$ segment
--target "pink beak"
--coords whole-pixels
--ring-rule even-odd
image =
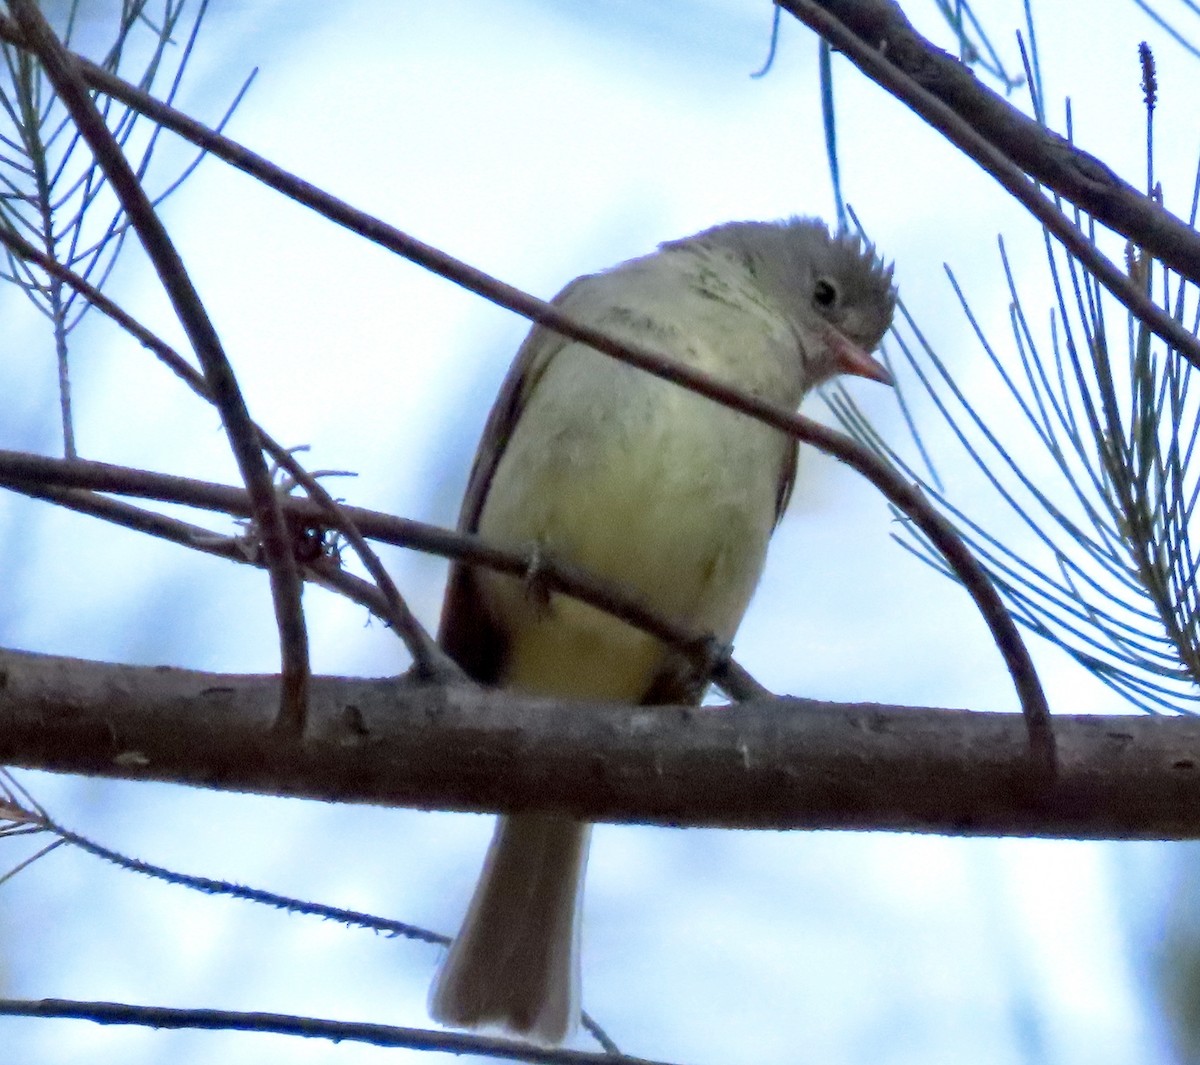
[[[838,373],[862,377],[888,385],[894,385],[894,379],[886,367],[834,327],[828,326],[826,332],[826,342],[834,355]]]

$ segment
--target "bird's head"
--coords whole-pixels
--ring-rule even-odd
[[[823,221],[812,218],[793,218],[776,222],[736,222],[716,227],[692,238],[728,247],[740,260],[756,286],[789,321],[796,335],[807,387],[814,387],[839,374],[852,374],[891,384],[891,376],[883,364],[871,356],[891,323],[897,298],[892,267],[883,263],[872,246],[850,233],[831,233]]]

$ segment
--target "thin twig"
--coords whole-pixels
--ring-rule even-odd
[[[55,838],[51,843],[0,876],[0,885],[59,846],[68,844],[122,869],[207,895],[229,897],[282,910],[290,914],[316,917],[356,928],[443,946],[450,946],[453,937],[401,921],[288,896],[223,880],[186,874],[122,854],[62,826],[39,805],[8,770],[0,769],[0,821],[16,821],[24,830],[51,833]],[[620,1055],[620,1049],[603,1028],[584,1010],[581,1023],[609,1055]]]
[[[458,677],[462,673],[441,649],[409,609],[376,553],[371,549],[342,508],[329,494],[296,460],[293,454],[276,441],[259,426],[255,425],[262,447],[327,511],[329,524],[344,535],[378,586],[385,606],[380,618],[398,633],[409,650],[419,671],[432,679]],[[12,255],[36,265],[97,308],[146,347],[200,397],[210,403],[214,402],[206,380],[176,351],[93,285],[32,245],[17,234],[0,229],[0,241]]]
[[[241,564],[264,566],[260,553],[243,537],[227,535],[84,489],[39,485],[33,482],[1,483],[6,488],[37,499],[215,557]],[[342,595],[364,607],[386,624],[390,624],[388,603],[377,586],[345,570],[334,560],[322,556],[302,565],[301,572],[304,579]],[[244,510],[249,515],[250,508],[247,496]]]
[[[21,872],[56,849],[68,842],[61,838],[57,838],[28,857],[0,875],[0,886],[11,880]]]
[[[292,736],[303,732],[310,673],[307,636],[300,593],[301,582],[274,487],[259,445],[259,438],[217,334],[179,256],[140,183],[95,106],[70,54],[62,46],[34,0],[10,0],[9,8],[41,64],[46,75],[108,179],[150,259],[201,364],[246,487],[252,499],[266,559],[280,636],[282,684],[278,728]]]
[[[553,1065],[667,1065],[650,1059],[604,1053],[547,1048],[519,1041],[461,1033],[262,1012],[156,1007],[121,1003],[51,999],[34,1000],[0,999],[0,1015],[81,1019],[103,1024],[139,1025],[159,1029],[246,1031],[366,1043],[377,1046],[439,1051],[456,1054],[477,1054],[495,1058]]]
[[[261,560],[236,537],[223,536],[175,518],[160,515],[95,493],[111,492],[199,508],[243,518],[251,516],[252,508],[246,492],[241,488],[84,460],[66,460],[0,450],[0,486],[166,539],[189,548],[245,564],[262,565]],[[365,509],[343,506],[341,510],[366,537],[385,543],[410,548],[520,576],[526,575],[536,563],[540,580],[553,592],[564,593],[605,611],[665,642],[705,672],[712,670],[714,680],[734,699],[756,698],[769,694],[740,665],[725,657],[709,635],[678,624],[655,611],[627,589],[601,579],[562,560],[528,551],[521,552],[493,547],[479,537]],[[387,620],[386,605],[379,590],[326,560],[317,559],[303,569],[307,578],[345,594]],[[323,527],[328,515],[315,501],[284,497],[280,504],[293,527]]]

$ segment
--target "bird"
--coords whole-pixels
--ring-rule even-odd
[[[628,589],[661,614],[728,644],[742,620],[764,566],[768,541],[789,500],[797,470],[797,442],[778,430],[537,324],[521,345],[490,413],[472,467],[457,526],[499,547],[540,551]],[[897,295],[892,272],[868,242],[811,216],[729,223],[659,245],[656,251],[570,282],[552,301],[559,310],[618,339],[634,342],[779,406],[795,411],[807,392],[842,373],[891,384],[889,371],[872,355],[891,323]],[[572,1034],[580,1017],[582,897],[591,826],[549,809],[500,816],[464,921],[431,985],[431,1017],[449,1027],[499,1030],[551,1047]],[[519,578],[456,562],[448,579],[438,637],[442,646],[475,681],[559,700],[607,700],[649,705],[699,703],[708,683],[695,666],[655,638],[589,605],[562,595],[537,595]]]

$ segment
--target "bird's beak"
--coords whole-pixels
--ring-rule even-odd
[[[826,341],[835,358],[837,373],[862,377],[888,385],[894,385],[894,379],[883,363],[873,357],[834,327],[828,325],[827,330]]]

